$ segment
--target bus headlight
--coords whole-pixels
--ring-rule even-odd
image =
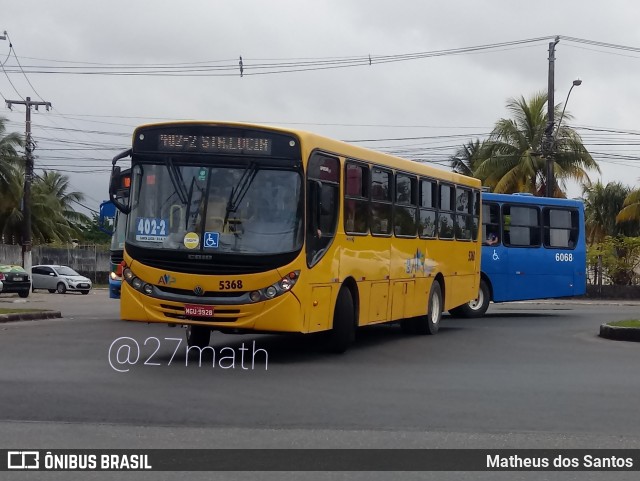
[[[250,293],[250,297],[251,301],[256,302],[260,301],[262,297],[261,293],[258,291],[253,291]]]
[[[134,276],[133,272],[129,268],[125,268],[123,271],[123,275],[127,281],[131,281],[132,280]]]
[[[153,286],[149,284],[144,284],[143,289],[143,290],[147,295],[151,295],[153,291]]]
[[[277,289],[273,286],[269,286],[265,291],[265,294],[267,298],[271,298],[275,297],[277,293]]]
[[[142,280],[136,277],[134,277],[131,283],[133,287],[137,290],[140,290],[143,284]]]
[[[281,295],[291,290],[296,283],[299,277],[300,271],[292,271],[279,281],[266,288],[251,292],[249,296],[252,302],[257,302],[264,300],[272,299]]]

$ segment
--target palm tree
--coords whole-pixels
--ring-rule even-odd
[[[6,130],[5,123],[7,119],[0,116],[0,193],[4,193],[11,182],[11,178],[13,175],[12,166],[18,162],[19,157],[17,149],[24,146],[23,140],[20,134],[16,133],[5,134]]]
[[[542,196],[546,187],[546,159],[541,155],[547,120],[546,109],[547,93],[536,93],[528,101],[523,97],[516,99],[512,98],[507,101],[507,109],[512,113],[512,118],[498,120],[482,151],[482,155],[474,172],[474,176],[481,179],[485,185],[492,187],[494,191],[504,193],[527,192]],[[599,167],[582,143],[578,134],[570,127],[560,126],[555,137],[554,175],[557,181],[554,196],[565,197],[566,181],[573,180],[583,183],[591,182],[586,171],[592,169],[599,172]],[[559,118],[560,104],[554,107]],[[571,115],[565,112],[564,119],[572,119]]]
[[[590,244],[603,241],[606,236],[616,237],[620,235],[633,236],[640,234],[640,229],[637,223],[629,222],[616,222],[616,217],[630,195],[630,188],[619,182],[610,182],[605,186],[599,181],[591,186],[583,186],[583,195],[585,202],[585,221],[587,233],[587,240]]]
[[[69,192],[70,185],[68,176],[62,174],[56,171],[44,171],[43,175],[40,177],[36,187],[42,191],[45,195],[49,195],[56,199],[56,203],[59,205],[62,216],[70,225],[77,229],[80,224],[90,223],[91,219],[87,216],[74,210],[73,204],[78,204],[84,201],[84,195],[80,192],[75,191]]]
[[[453,171],[468,176],[472,176],[479,165],[485,146],[478,138],[474,141],[470,141],[459,149],[449,160]]]
[[[624,199],[623,207],[618,214],[616,218],[616,223],[629,222],[640,222],[640,188],[629,192],[628,196]]]
[[[36,176],[32,185],[31,194],[31,209],[32,219],[31,226],[33,243],[68,242],[79,234],[80,223],[89,222],[88,216],[74,211],[71,202],[82,202],[84,198],[80,192],[67,192],[69,185],[68,177],[57,172],[45,172],[42,177]],[[20,208],[23,191],[23,186],[18,179],[24,179],[24,166],[14,168],[13,184],[11,189],[16,195],[11,198],[6,208],[0,215],[1,234],[7,243],[16,243],[21,239],[23,226],[23,214]]]
[[[8,119],[0,117],[0,240],[1,242],[6,218],[10,215],[11,205],[19,204],[20,194],[19,180],[16,169],[22,163],[18,153],[18,148],[23,147],[24,143],[20,134],[16,133],[6,134],[6,130],[5,123]]]

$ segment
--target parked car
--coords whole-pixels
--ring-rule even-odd
[[[20,297],[27,298],[31,290],[31,282],[28,274],[21,266],[13,265],[0,265],[0,292],[5,293],[18,293]]]
[[[78,291],[85,295],[89,293],[92,287],[91,280],[81,275],[69,267],[56,265],[38,265],[32,267],[32,276],[33,282],[32,289],[46,289],[51,293],[57,292],[63,294],[68,291]]]

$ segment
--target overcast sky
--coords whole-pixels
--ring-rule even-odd
[[[519,2],[511,0],[488,1],[272,0],[203,1],[117,0],[22,0],[1,4],[0,31],[6,30],[12,43],[0,40],[0,58],[5,71],[0,71],[0,94],[8,100],[32,99],[52,102],[54,110],[34,112],[32,129],[37,146],[36,169],[53,168],[69,173],[73,188],[86,194],[86,205],[95,210],[107,196],[110,161],[115,154],[129,147],[131,132],[139,124],[160,120],[183,119],[246,121],[295,127],[358,143],[447,167],[446,159],[468,140],[487,137],[497,119],[507,116],[506,99],[547,90],[549,36],[563,36],[556,48],[555,101],[563,104],[575,77],[584,82],[571,93],[567,109],[574,117],[566,123],[575,126],[602,169],[602,182],[619,181],[637,188],[640,176],[640,2],[612,0],[605,2],[590,0]],[[537,39],[533,42],[457,54],[404,59],[404,55]],[[24,132],[25,108],[17,105],[12,111],[1,105],[0,115],[9,119],[8,130]],[[104,70],[130,74],[153,64],[161,74],[171,71],[181,75],[104,75]],[[318,69],[322,61],[338,59],[350,67]],[[634,48],[625,50],[580,42],[569,37]],[[569,196],[579,196],[579,187],[570,185]],[[183,74],[195,64],[199,76]],[[311,61],[310,70],[291,72]],[[378,63],[383,55],[399,61]],[[244,75],[241,79],[238,62],[242,55]],[[25,73],[20,72],[14,52]],[[592,171],[592,181],[601,177]]]

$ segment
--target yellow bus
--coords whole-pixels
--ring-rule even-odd
[[[121,297],[121,316],[123,320],[186,326],[188,346],[208,347],[212,330],[230,333],[313,333],[325,331],[329,348],[342,353],[353,341],[357,327],[400,320],[404,332],[435,335],[439,328],[442,313],[473,300],[478,295],[480,276],[480,184],[478,180],[307,132],[250,124],[219,122],[173,122],[140,126],[134,131],[132,148],[114,157],[111,192],[115,189],[120,170],[117,161],[130,157],[132,181],[128,204],[121,203],[112,192],[111,199],[128,218]]]

